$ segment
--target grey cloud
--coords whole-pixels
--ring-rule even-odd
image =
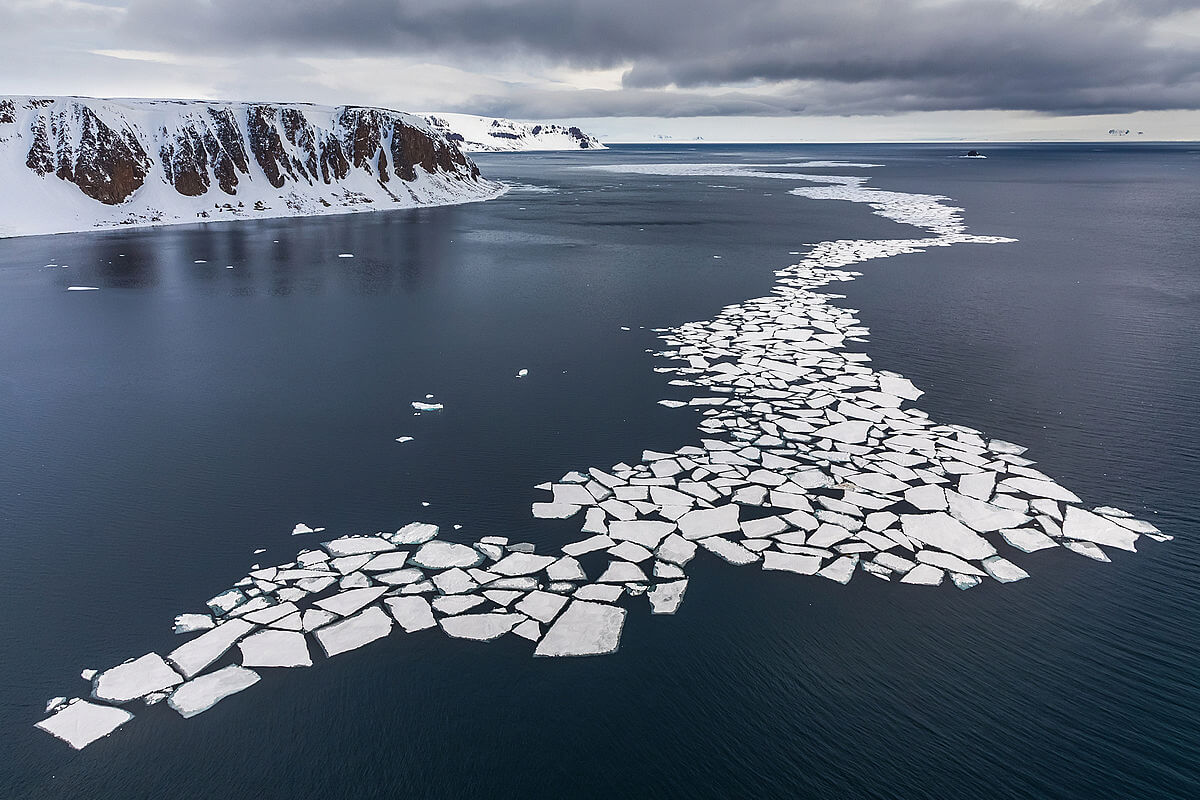
[[[559,115],[641,115],[660,105],[656,116],[707,114],[881,113],[953,109],[1014,109],[1061,113],[1095,113],[1150,109],[1200,108],[1200,50],[1155,43],[1151,25],[1200,8],[1200,0],[1116,0],[1019,3],[1014,0],[678,0],[262,0],[195,0],[189,5],[133,0],[124,19],[123,37],[138,46],[229,53],[255,52],[282,55],[402,55],[454,63],[539,63],[588,69],[630,65],[620,91],[548,92],[516,86],[505,95],[479,99],[488,112],[524,117],[554,99]]]

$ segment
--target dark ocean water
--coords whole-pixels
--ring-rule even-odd
[[[619,148],[603,153],[480,156],[486,175],[558,191],[517,190],[488,204],[373,214],[0,240],[0,797],[27,798],[760,797],[1197,798],[1200,785],[1200,146],[992,146],[983,162],[944,146],[723,146]],[[647,351],[658,343],[649,329],[712,316],[722,306],[766,293],[789,252],[825,238],[909,238],[915,231],[872,215],[864,205],[789,197],[787,182],[750,178],[654,177],[576,169],[601,162],[776,162],[803,158],[871,160],[874,187],[951,196],[974,233],[1017,237],[1018,244],[958,246],[864,264],[864,277],[842,289],[873,333],[866,352],[927,390],[919,405],[938,418],[1028,445],[1039,466],[1091,504],[1121,505],[1177,537],[1102,565],[1065,551],[1037,553],[1031,580],[962,592],[887,584],[860,576],[848,585],[697,559],[680,613],[656,618],[635,602],[618,654],[594,659],[535,659],[515,636],[484,645],[426,633],[394,636],[305,670],[267,670],[260,684],[189,721],[160,705],[80,753],[33,729],[49,696],[87,692],[77,672],[174,645],[170,622],[237,580],[251,564],[288,561],[303,543],[288,534],[298,520],[340,533],[394,528],[420,518],[468,541],[496,533],[554,548],[579,525],[529,518],[533,485],[573,469],[637,460],[643,448],[670,450],[698,440],[694,415],[654,405],[673,393]],[[442,414],[413,417],[408,403],[432,393],[447,406]]]

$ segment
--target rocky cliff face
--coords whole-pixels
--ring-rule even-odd
[[[0,102],[0,236],[78,230],[124,224],[180,222],[258,216],[279,216],[402,207],[483,199],[497,193],[500,187],[480,178],[479,171],[454,143],[416,116],[378,108],[182,101],[115,101],[81,98],[1,97]]]
[[[425,114],[424,119],[433,129],[469,152],[560,150],[602,150],[606,147],[595,137],[584,132],[578,127],[547,123],[517,122],[511,120],[460,114],[435,114]]]

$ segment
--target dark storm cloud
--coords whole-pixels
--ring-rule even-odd
[[[1129,0],[1016,2],[1012,0],[618,0],[421,0],[197,0],[189,4],[136,1],[129,7],[125,32],[146,46],[219,52],[265,52],[301,55],[402,55],[451,63],[528,62],[588,69],[629,65],[620,91],[552,91],[516,86],[503,95],[477,99],[474,108],[511,116],[871,113],[957,109],[1015,109],[1072,114],[1200,107],[1200,29],[1180,15],[1200,9],[1200,0]],[[1193,38],[1171,36],[1173,26],[1188,24]]]

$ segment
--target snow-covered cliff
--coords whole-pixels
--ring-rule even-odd
[[[160,100],[104,100],[87,98],[0,96],[0,237],[124,226],[367,211],[488,199],[502,191],[502,186],[485,180],[460,148],[417,116],[383,109],[347,106]]]
[[[505,119],[475,116],[465,114],[433,113],[423,116],[429,125],[468,152],[515,151],[541,151],[591,149],[606,149],[598,139],[573,126],[526,122],[517,122]]]

